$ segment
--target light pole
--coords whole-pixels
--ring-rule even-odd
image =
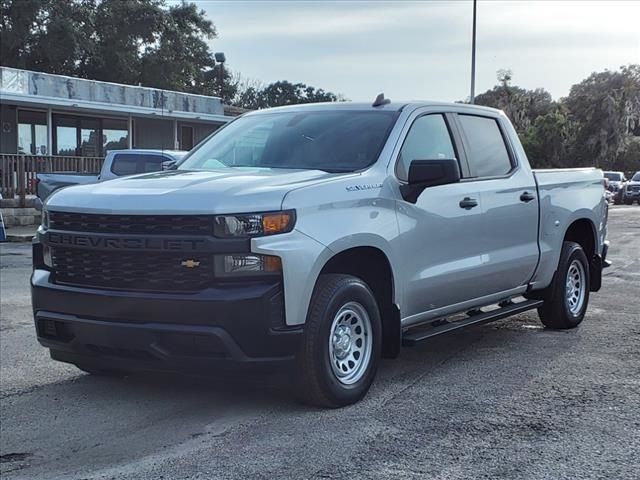
[[[219,87],[220,89],[219,94],[222,99],[223,94],[224,78],[224,64],[226,61],[225,53],[221,52],[216,52],[214,55],[216,62],[219,63]]]
[[[475,97],[475,67],[476,45],[476,18],[477,0],[473,0],[473,15],[472,38],[472,45],[471,68],[471,76],[470,99],[470,103],[474,105]]]

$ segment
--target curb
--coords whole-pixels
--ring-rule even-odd
[[[35,235],[29,234],[12,234],[9,232],[7,232],[5,242],[18,243],[30,243]]]

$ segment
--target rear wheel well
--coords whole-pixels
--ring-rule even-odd
[[[385,254],[376,247],[356,247],[341,252],[332,257],[324,266],[320,274],[333,273],[349,274],[361,279],[369,286],[373,293],[379,308],[382,321],[382,355],[386,358],[395,358],[399,353],[401,340],[400,313],[394,303],[394,288],[393,275],[390,264]]]
[[[591,221],[587,219],[581,219],[573,222],[568,228],[563,241],[571,241],[581,245],[590,263],[596,253],[595,238],[595,230]]]
[[[581,219],[573,222],[568,229],[563,240],[577,243],[582,247],[589,263],[589,271],[591,291],[597,291],[601,288],[602,274],[602,262],[596,251],[596,231],[592,222],[587,219]]]

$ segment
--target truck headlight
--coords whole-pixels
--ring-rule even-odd
[[[215,255],[215,276],[225,278],[243,276],[251,276],[280,274],[282,270],[282,265],[280,257],[267,255],[251,254],[234,254],[230,255]]]
[[[53,267],[53,264],[51,248],[47,245],[43,245],[42,248],[42,257],[43,263],[46,267],[51,268]]]
[[[41,223],[42,226],[45,230],[49,228],[49,214],[47,209],[43,206],[42,210]]]
[[[292,230],[295,222],[295,213],[292,209],[285,211],[250,214],[228,215],[219,215],[214,217],[214,232],[215,236],[222,238],[255,237],[282,233],[286,233]]]

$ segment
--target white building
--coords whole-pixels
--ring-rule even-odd
[[[9,154],[92,157],[103,157],[107,150],[122,148],[158,148],[188,150],[213,131],[233,117],[226,115],[220,98],[144,87],[110,83],[22,70],[0,66],[0,153]]]

